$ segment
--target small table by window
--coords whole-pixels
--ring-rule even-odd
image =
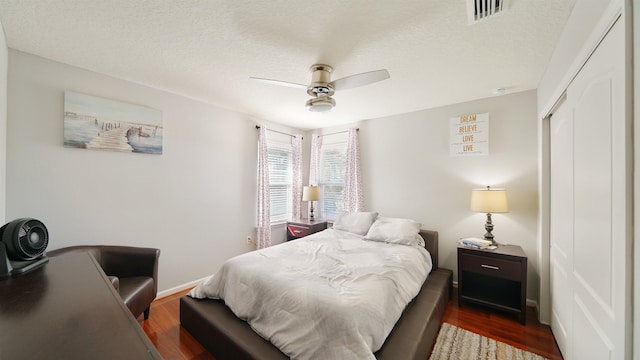
[[[294,220],[291,220],[286,223],[286,240],[288,241],[300,238],[327,229],[327,221],[323,220],[319,220],[311,221],[308,219],[298,219]]]

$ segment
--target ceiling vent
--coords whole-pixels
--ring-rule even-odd
[[[467,0],[467,6],[468,20],[469,24],[473,24],[493,16],[501,13],[507,9],[506,0]]]

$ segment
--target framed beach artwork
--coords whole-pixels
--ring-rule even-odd
[[[162,154],[163,148],[163,134],[162,111],[146,107],[73,92],[66,91],[64,95],[64,146],[86,149],[98,149],[125,152],[132,152],[154,154]]]

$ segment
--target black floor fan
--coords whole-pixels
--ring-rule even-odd
[[[44,255],[49,239],[48,231],[45,226],[41,221],[31,218],[22,218],[11,221],[0,228],[0,278],[28,272],[46,263],[49,259]]]

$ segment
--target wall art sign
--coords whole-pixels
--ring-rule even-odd
[[[470,114],[452,118],[450,120],[450,156],[477,156],[489,154],[489,113],[484,113],[480,114]]]
[[[136,105],[78,93],[66,91],[64,101],[64,146],[87,149],[99,149],[126,152],[133,152],[155,154],[162,154],[163,148],[163,134],[162,111]]]

